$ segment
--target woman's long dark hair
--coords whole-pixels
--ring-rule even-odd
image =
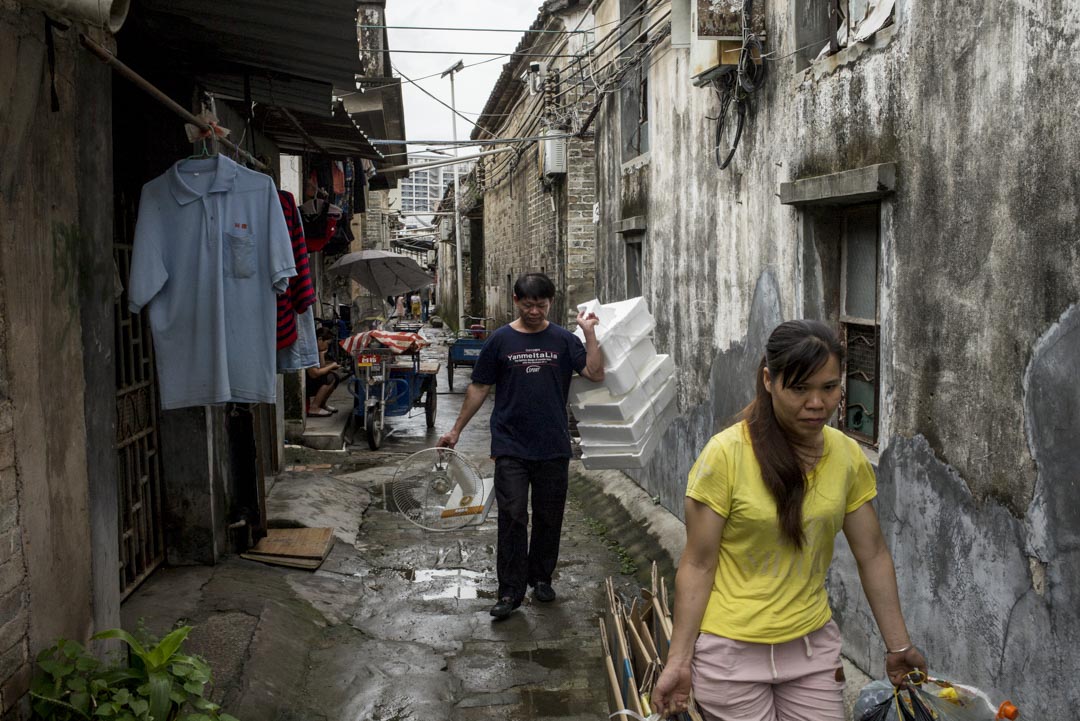
[[[803,382],[817,371],[833,356],[842,362],[844,351],[835,332],[822,322],[811,320],[787,321],[776,327],[768,339],[766,351],[757,369],[755,398],[743,412],[765,485],[775,500],[782,535],[797,548],[801,548],[805,539],[802,524],[802,510],[807,480],[795,448],[775,416],[771,396],[764,384],[764,369],[768,367],[772,381],[786,388]]]

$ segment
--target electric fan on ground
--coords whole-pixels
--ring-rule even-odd
[[[458,529],[481,522],[490,508],[491,491],[475,466],[462,454],[447,448],[431,448],[412,454],[399,465],[393,479],[384,489],[384,499],[386,508],[400,513],[415,525],[428,530],[445,531]]]

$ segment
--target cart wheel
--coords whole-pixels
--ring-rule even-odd
[[[383,438],[382,419],[382,407],[372,410],[365,414],[365,429],[368,445],[371,450],[378,450],[381,444]]]
[[[429,382],[425,402],[425,412],[427,428],[434,428],[437,410],[437,377],[432,375]]]
[[[454,389],[454,366],[452,354],[452,350],[448,357],[447,367],[448,383],[448,388],[451,393]]]

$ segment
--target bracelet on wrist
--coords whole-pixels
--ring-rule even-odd
[[[886,655],[896,655],[904,653],[914,648],[914,644],[909,643],[909,644],[899,649],[893,650],[886,648]]]

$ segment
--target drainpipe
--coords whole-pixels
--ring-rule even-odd
[[[114,34],[120,30],[127,16],[131,0],[21,0],[21,4],[40,8],[46,12],[66,19],[85,22],[91,25],[104,28]]]

